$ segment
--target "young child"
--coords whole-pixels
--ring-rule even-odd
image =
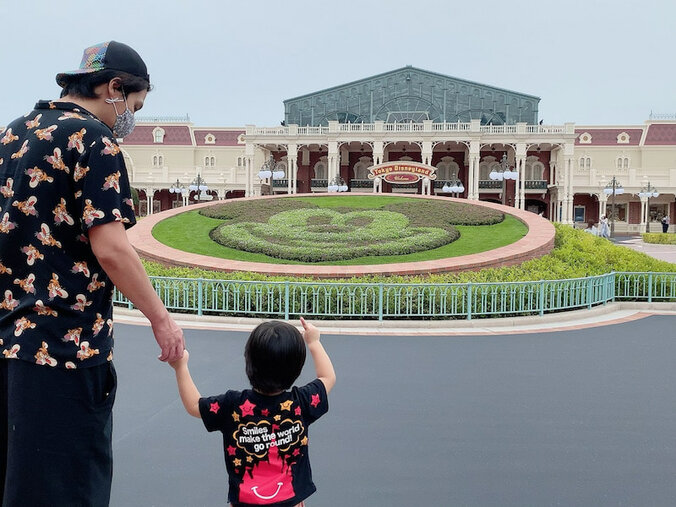
[[[190,415],[201,418],[208,431],[221,431],[229,480],[228,500],[234,507],[259,505],[292,506],[304,506],[304,500],[317,490],[312,480],[308,452],[308,426],[328,411],[328,395],[335,383],[336,377],[330,358],[320,342],[319,329],[300,318],[304,331],[302,335],[293,325],[279,321],[264,322],[253,330],[245,346],[246,373],[253,389],[241,391],[230,390],[218,396],[202,397],[191,378],[188,366],[189,353],[185,351],[182,358],[170,364],[175,370],[179,393],[185,408]],[[317,379],[302,387],[291,387],[300,374],[306,358],[305,343],[313,358]]]

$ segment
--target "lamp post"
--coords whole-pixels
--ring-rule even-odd
[[[647,182],[646,186],[642,188],[638,195],[641,198],[646,198],[646,233],[650,233],[650,216],[649,199],[652,197],[658,197],[659,193],[655,187],[651,186],[650,182]]]
[[[344,179],[340,175],[336,175],[328,185],[326,190],[329,192],[345,192],[349,189]]]
[[[204,193],[208,191],[209,187],[207,186],[206,181],[202,178],[199,172],[196,177],[193,181],[188,187],[190,191],[197,192],[196,200],[198,201],[203,199],[206,200],[206,196]]]
[[[603,191],[607,195],[611,195],[611,214],[610,237],[614,237],[616,209],[615,196],[620,195],[624,193],[624,189],[617,179],[613,176],[612,180],[606,185]]]
[[[502,194],[502,200],[504,205],[506,202],[506,180],[511,179],[517,181],[518,179],[518,170],[511,171],[508,162],[506,152],[502,157],[500,164],[500,171],[494,167],[493,168],[489,175],[491,180],[503,181]],[[517,186],[516,192],[518,192],[518,184]]]
[[[464,192],[465,188],[463,184],[459,178],[457,178],[457,175],[453,175],[451,181],[447,181],[442,188],[442,192],[456,194],[460,194]]]
[[[181,184],[178,178],[177,178],[176,182],[172,184],[168,191],[171,193],[175,193],[177,196],[176,203],[180,202],[179,201],[179,194],[184,195],[186,191],[186,190],[185,186]]]
[[[275,160],[273,155],[270,156],[263,164],[258,174],[259,180],[268,180],[271,178],[274,180],[279,180],[284,178],[285,174],[283,170],[277,170],[277,166],[278,164]],[[269,180],[267,184],[270,184]],[[272,188],[270,190],[272,193]]]

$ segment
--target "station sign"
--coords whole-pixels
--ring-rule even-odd
[[[409,184],[414,183],[425,177],[431,180],[436,180],[436,168],[422,163],[406,161],[397,161],[393,162],[388,162],[376,165],[369,168],[368,178],[372,180],[378,177],[391,184]]]

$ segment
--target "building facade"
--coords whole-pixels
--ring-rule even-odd
[[[676,211],[676,117],[647,120],[643,125],[583,126],[572,124],[544,125],[538,119],[538,97],[453,78],[409,66],[394,71],[284,101],[285,121],[278,127],[196,127],[186,118],[159,118],[142,120],[131,135],[121,141],[133,186],[139,190],[141,214],[151,213],[203,199],[222,199],[271,193],[325,192],[337,186],[350,191],[375,191],[369,168],[386,162],[411,161],[433,168],[436,180],[401,184],[383,182],[379,190],[388,193],[422,193],[427,182],[430,193],[497,202],[534,212],[555,221],[582,226],[614,211],[616,232],[634,233],[661,229],[657,223],[667,214],[673,224]],[[516,179],[496,179],[506,169],[519,175]],[[258,172],[264,167],[275,170],[277,179]],[[463,183],[454,195],[447,191],[451,183]],[[657,188],[658,196],[646,197],[651,188]],[[203,182],[202,192],[194,187]]]

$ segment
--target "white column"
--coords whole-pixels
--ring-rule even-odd
[[[573,166],[574,146],[571,142],[564,145],[564,161],[565,183],[566,192],[565,213],[564,223],[571,225],[574,223],[573,218],[573,202],[574,198],[573,183]]]
[[[288,189],[287,187],[288,194],[295,194],[297,191],[296,178],[297,180],[297,162],[298,152],[297,145],[293,144],[289,144],[287,150],[287,173]]]
[[[147,214],[152,216],[153,212],[153,198],[155,190],[155,189],[151,188],[147,188],[149,189],[146,189],[147,209]]]
[[[339,165],[339,158],[338,145],[336,141],[330,141],[328,144],[328,183],[330,184],[335,177],[338,173]]]
[[[597,194],[598,195],[599,207],[599,218],[603,215],[607,214],[606,213],[607,195],[602,191]]]
[[[379,164],[383,162],[384,152],[384,143],[381,141],[374,141],[373,148],[373,164],[375,165]]]
[[[473,140],[470,143],[469,153],[470,159],[468,174],[468,180],[467,184],[468,192],[468,200],[479,200],[479,173],[480,151],[480,145],[478,141]]]

